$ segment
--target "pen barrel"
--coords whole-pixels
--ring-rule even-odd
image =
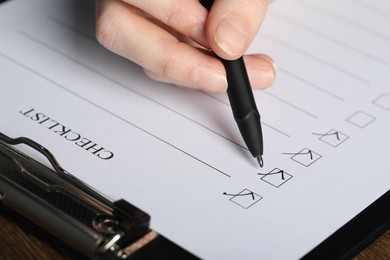
[[[234,117],[245,143],[254,158],[263,154],[263,144],[262,131],[260,121],[260,117],[250,85],[244,61],[242,57],[236,60],[225,60],[219,57],[225,68],[227,76],[228,86],[227,91]],[[213,0],[201,0],[199,1],[209,12],[214,2]]]
[[[209,12],[212,6],[214,1],[212,0],[201,0],[199,1]]]
[[[260,121],[260,117],[250,84],[243,58],[231,61],[220,58],[225,68],[227,76],[228,86],[227,92],[234,117],[245,143],[253,156],[254,157],[263,154],[263,148],[262,131]]]
[[[246,69],[245,64],[242,57],[236,60],[225,60],[220,58],[225,68],[227,76],[228,86],[227,92],[229,99],[231,105],[233,109],[233,113],[236,120],[239,120],[245,117],[251,112],[259,114],[257,108],[253,94],[250,85],[249,80]]]

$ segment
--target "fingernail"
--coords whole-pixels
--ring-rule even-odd
[[[215,31],[214,38],[219,47],[223,50],[228,54],[234,56],[238,55],[244,50],[248,37],[248,32],[246,28],[242,22],[238,19],[234,17],[228,16],[220,20]]]
[[[255,70],[248,70],[249,77],[251,81],[251,84],[253,88],[265,88],[270,87],[274,84],[275,80],[275,71],[274,71],[267,69],[257,69]]]
[[[214,92],[225,92],[227,89],[227,85],[228,87],[226,76],[221,72],[216,70],[209,67],[198,66],[193,70],[192,75],[192,80],[196,88]]]
[[[274,71],[273,70],[274,78],[276,78],[276,75],[278,71],[278,67],[276,63],[272,61],[271,62],[271,63],[273,67]]]

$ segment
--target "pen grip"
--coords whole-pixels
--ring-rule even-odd
[[[246,145],[254,158],[263,154],[263,149],[262,130],[260,122],[260,115],[257,109],[253,94],[250,85],[243,58],[242,57],[237,60],[231,61],[220,59],[224,65],[226,70],[228,83],[228,88],[227,92],[235,120]]]
[[[242,57],[236,60],[226,60],[218,57],[223,64],[225,68],[227,76],[228,86],[227,92],[228,94],[231,106],[234,107],[233,112],[235,119],[238,120],[246,116],[251,112],[259,114],[256,105],[250,85],[244,61]],[[209,12],[214,2],[213,0],[200,0],[200,2]]]
[[[246,145],[254,158],[263,154],[263,148],[262,131],[260,121],[260,117],[251,88],[244,61],[242,56],[236,60],[226,60],[218,57],[225,67],[227,77],[228,85],[227,93],[235,120]],[[200,0],[200,2],[209,12],[213,4],[214,0]]]
[[[242,57],[236,60],[226,60],[219,58],[222,62],[225,68],[227,76],[228,86],[227,92],[229,99],[231,105],[233,109],[234,119],[239,120],[247,116],[251,111],[258,114],[256,103],[250,85],[249,80],[244,62]]]

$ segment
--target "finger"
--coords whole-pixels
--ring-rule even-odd
[[[180,42],[172,35],[155,24],[141,16],[138,11],[129,5],[120,1],[100,0],[97,10],[97,20],[96,35],[99,42],[104,46],[114,52],[136,63],[150,73],[147,75],[158,75],[173,83],[184,86],[219,92],[226,90],[227,86],[225,70],[222,64],[215,58],[187,44]]]
[[[178,32],[204,46],[209,47],[207,39],[205,34],[204,27],[208,14],[206,10],[201,6],[197,0],[123,0],[123,1],[140,9],[169,26]]]
[[[262,89],[270,87],[273,85],[276,77],[276,67],[274,63],[270,57],[263,55],[258,54],[256,55],[250,55],[244,56],[246,66],[248,75],[252,88],[257,88]],[[150,71],[146,70],[145,69],[145,73],[151,78],[158,81],[171,83],[176,84],[169,79],[165,78],[163,75],[159,75]],[[205,84],[211,85],[213,82],[208,82]],[[210,88],[205,90],[214,91]]]
[[[265,15],[268,1],[266,0],[237,0],[233,1],[229,0],[215,0],[215,1],[210,11],[206,26],[206,34],[210,45],[212,49],[216,54],[225,59],[230,60],[236,59],[243,55],[253,40],[259,29]]]
[[[258,88],[262,89],[270,87],[274,84],[276,78],[277,68],[274,62],[269,56],[260,54],[255,54],[253,55],[244,55],[244,59],[246,66],[248,75],[252,88]]]

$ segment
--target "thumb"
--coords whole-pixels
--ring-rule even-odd
[[[215,0],[207,18],[206,29],[206,33],[211,49],[219,56],[224,59],[231,60],[241,57],[250,45],[257,33],[265,16],[268,0]]]

